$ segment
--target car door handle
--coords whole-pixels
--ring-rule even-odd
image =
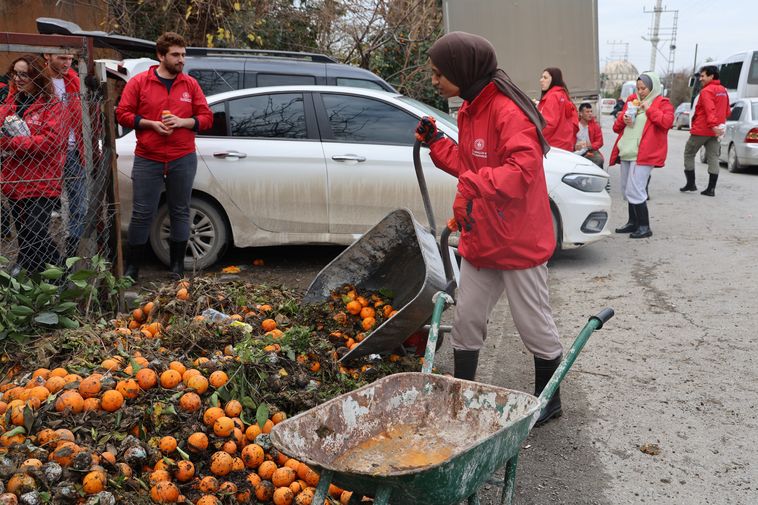
[[[345,154],[343,155],[333,155],[332,158],[335,161],[350,161],[365,162],[367,157],[351,154]]]
[[[212,155],[216,158],[246,158],[247,154],[236,151],[225,151],[223,152],[216,152]]]

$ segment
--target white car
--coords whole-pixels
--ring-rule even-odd
[[[214,263],[229,245],[240,247],[292,244],[350,244],[390,212],[398,208],[409,208],[421,223],[427,222],[412,160],[413,133],[419,119],[427,114],[436,117],[439,129],[454,140],[458,139],[455,121],[443,112],[400,94],[361,88],[321,86],[290,86],[235,90],[207,98],[214,115],[213,127],[197,134],[198,167],[191,204],[191,235],[185,267],[203,269]],[[545,171],[559,248],[575,247],[594,242],[610,234],[607,224],[612,201],[605,188],[609,175],[585,158],[554,148],[546,156]],[[442,226],[452,214],[452,204],[456,190],[456,179],[433,166],[426,147],[420,153],[437,225]],[[133,131],[117,140],[119,184],[122,207],[122,227],[127,228],[131,214],[132,184],[130,176],[136,139]],[[168,238],[169,222],[166,203],[162,200],[149,240],[159,259],[168,264]]]
[[[610,98],[601,98],[599,105],[599,109],[601,114],[611,114],[616,104],[616,99]]]

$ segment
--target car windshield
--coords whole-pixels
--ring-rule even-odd
[[[427,114],[433,116],[437,121],[441,121],[448,127],[457,131],[457,122],[452,116],[436,108],[409,97],[403,96],[400,99],[422,110]]]

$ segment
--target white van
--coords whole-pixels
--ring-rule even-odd
[[[758,97],[758,50],[751,50],[735,54],[718,62],[719,71],[721,84],[727,89],[731,103],[738,99],[753,97]]]
[[[713,65],[719,69],[719,79],[721,83],[728,91],[730,104],[738,99],[745,98],[758,97],[758,49],[735,54],[721,60],[703,63],[700,68],[707,65]],[[699,81],[699,68],[690,79],[689,85],[693,90],[693,109],[701,88]]]

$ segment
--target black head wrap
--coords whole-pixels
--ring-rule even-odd
[[[432,62],[448,80],[460,88],[462,98],[470,102],[475,98],[489,82],[494,82],[499,91],[512,100],[527,116],[535,126],[544,155],[550,148],[541,132],[546,122],[531,100],[510,78],[503,70],[497,67],[497,60],[494,48],[488,40],[480,36],[464,32],[451,32],[438,39],[429,50],[428,54]]]

